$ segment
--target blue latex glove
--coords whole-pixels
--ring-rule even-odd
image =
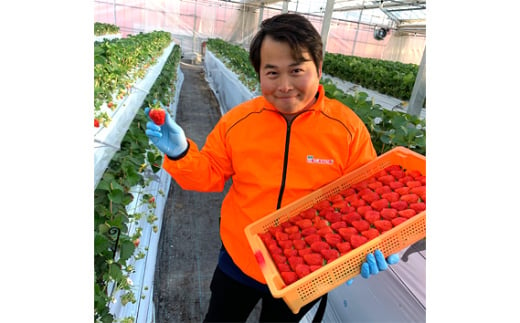
[[[387,269],[388,265],[392,265],[399,262],[399,254],[394,254],[390,255],[386,260],[383,254],[380,250],[376,250],[373,254],[371,253],[367,255],[367,261],[362,264],[361,271],[361,276],[365,279],[370,277],[371,275],[375,275],[379,273],[379,271],[383,271]]]
[[[165,123],[161,126],[156,125],[151,119],[147,123],[145,132],[155,146],[162,152],[171,157],[176,157],[182,154],[188,148],[188,143],[184,132],[182,128],[170,117],[169,113],[166,113]],[[145,115],[149,117],[150,108],[149,107],[145,108]]]
[[[386,260],[384,256],[380,250],[376,250],[375,252],[367,255],[367,261],[362,264],[361,271],[361,276],[366,279],[370,277],[370,275],[374,275],[379,273],[379,271],[383,271],[387,269],[388,265],[392,265],[399,262],[399,254],[394,254],[390,255]],[[354,279],[351,279],[346,282],[347,285],[352,285]]]

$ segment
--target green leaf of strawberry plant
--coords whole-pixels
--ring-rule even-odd
[[[133,241],[124,239],[126,240],[121,241],[120,244],[120,251],[119,258],[120,256],[120,261],[125,261],[129,259],[132,255],[134,253],[135,247]]]

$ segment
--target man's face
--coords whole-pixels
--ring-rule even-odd
[[[276,41],[267,35],[261,46],[260,53],[260,83],[263,96],[281,112],[285,114],[293,114],[303,110],[309,107],[314,103],[321,75],[321,65],[318,73],[315,65],[309,53],[304,51],[303,56],[306,61],[298,62],[293,59],[290,46],[286,43]]]

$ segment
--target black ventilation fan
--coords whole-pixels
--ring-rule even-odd
[[[374,37],[376,40],[380,40],[384,39],[387,34],[387,32],[390,30],[387,28],[376,28],[374,31]]]

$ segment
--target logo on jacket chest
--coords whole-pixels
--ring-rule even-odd
[[[307,163],[314,164],[320,164],[331,165],[335,162],[334,161],[333,159],[328,159],[316,158],[312,155],[307,155]]]

